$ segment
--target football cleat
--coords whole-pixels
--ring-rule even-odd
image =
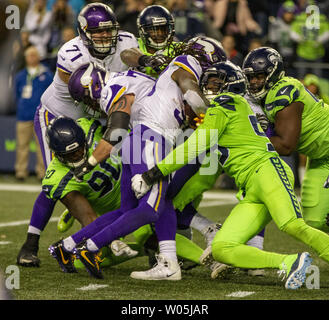
[[[20,251],[17,257],[17,265],[27,267],[39,267],[40,265],[40,260],[37,256],[36,252],[33,251],[25,248],[23,246]]]
[[[63,246],[63,242],[64,241],[60,240],[55,243],[51,245],[50,245],[48,249],[50,253],[57,261],[59,265],[63,272],[68,273],[76,273],[77,271],[75,267],[74,266],[74,255],[70,252],[66,251]]]
[[[113,240],[111,244],[111,249],[113,253],[115,256],[130,257],[130,258],[135,257],[138,253],[139,252],[132,249],[124,242],[120,240]]]
[[[179,263],[176,261],[168,259],[161,254],[156,256],[157,260],[156,265],[152,268],[146,271],[135,271],[131,273],[130,277],[135,279],[144,280],[181,280],[181,269]]]
[[[75,220],[75,218],[71,215],[67,209],[66,208],[59,218],[59,220],[57,226],[58,231],[62,233],[67,231],[72,227]]]
[[[212,250],[211,246],[208,246],[201,255],[199,260],[200,264],[204,265],[210,268],[211,272],[211,278],[214,279],[219,278],[223,278],[229,273],[234,270],[234,268],[225,264],[215,261],[212,255]]]
[[[214,279],[219,278],[223,279],[226,275],[232,271],[233,269],[232,267],[222,263],[215,261],[213,261],[209,266],[209,267],[211,271],[211,278]]]
[[[203,234],[206,241],[206,245],[208,248],[211,244],[217,232],[221,227],[222,225],[218,223],[214,223],[207,227],[203,230],[200,232]]]
[[[302,254],[298,254],[296,258],[296,259],[291,261],[288,256],[288,259],[285,259],[285,260],[290,260],[290,263],[287,261],[287,263],[284,261],[280,269],[279,274],[287,275],[287,279],[285,283],[285,288],[288,289],[297,289],[301,287],[304,283],[306,279],[306,274],[307,268],[311,265],[312,261],[312,257],[311,259],[309,252],[303,252]]]
[[[84,240],[77,245],[73,251],[76,256],[83,264],[91,276],[96,277],[94,278],[102,279],[104,278],[100,269],[99,262],[98,254],[94,252],[89,251],[87,247],[86,240]]]

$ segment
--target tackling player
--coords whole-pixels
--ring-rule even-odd
[[[78,17],[78,26],[79,36],[64,44],[58,52],[57,66],[57,70],[52,83],[45,92],[41,98],[41,103],[36,112],[34,122],[36,132],[43,155],[45,165],[46,169],[52,158],[52,153],[45,140],[46,127],[53,118],[61,115],[76,119],[84,116],[95,117],[95,112],[82,104],[76,104],[70,95],[67,86],[71,73],[81,65],[91,62],[108,71],[120,72],[129,69],[121,60],[120,53],[125,49],[139,46],[133,34],[119,30],[119,26],[113,12],[109,6],[96,2],[87,5],[81,11]],[[20,251],[17,258],[17,264],[24,266],[30,266],[34,267],[40,265],[40,261],[37,256],[40,236],[48,222],[54,208],[55,202],[47,198],[44,192],[41,192],[34,205],[30,222],[28,229],[27,238]]]
[[[280,254],[264,251],[254,247],[246,245],[247,241],[261,230],[273,219],[279,229],[308,245],[314,249],[321,258],[329,263],[329,235],[306,224],[302,217],[302,211],[293,188],[294,178],[290,167],[280,159],[278,154],[260,126],[255,115],[246,100],[242,97],[246,88],[246,80],[240,69],[228,62],[222,62],[211,67],[201,76],[200,85],[202,90],[209,90],[219,93],[211,102],[203,122],[183,145],[179,146],[153,167],[144,173],[135,175],[132,180],[132,188],[139,197],[146,193],[154,183],[158,183],[166,176],[190,161],[209,148],[218,155],[218,160],[227,174],[235,178],[236,183],[240,190],[241,200],[234,208],[220,230],[216,234],[211,247],[206,249],[201,260],[205,262],[212,254],[215,260],[237,267],[250,269],[265,268],[277,268],[288,276],[285,285],[286,289],[296,289],[302,286],[306,278],[306,270],[312,260],[307,252],[300,254]]]
[[[251,51],[246,57],[243,63],[243,70],[247,77],[250,94],[257,100],[263,109],[270,123],[274,128],[274,135],[270,137],[271,142],[280,155],[289,155],[296,150],[308,157],[307,167],[301,189],[301,202],[303,209],[303,216],[306,222],[313,227],[329,233],[329,185],[328,181],[329,169],[329,106],[315,96],[297,79],[284,76],[283,62],[280,54],[274,49],[267,47],[262,47]]]
[[[68,252],[75,253],[81,258],[81,251],[88,255],[88,259],[92,264],[85,264],[91,273],[98,277],[100,272],[95,266],[95,256],[102,244],[109,243],[114,239],[132,232],[142,225],[154,222],[159,243],[160,253],[158,257],[158,264],[153,268],[145,272],[133,272],[131,276],[138,279],[161,280],[181,280],[181,274],[180,266],[177,261],[175,240],[176,226],[176,215],[171,202],[167,200],[165,196],[169,181],[162,181],[140,200],[130,189],[130,180],[133,175],[144,170],[164,157],[173,144],[180,128],[184,123],[184,99],[197,115],[205,111],[207,100],[203,98],[197,83],[203,67],[209,66],[214,60],[218,61],[221,58],[217,56],[218,49],[217,45],[212,45],[211,50],[196,50],[201,63],[191,55],[183,55],[174,59],[169,66],[160,76],[148,96],[138,103],[130,96],[131,102],[124,101],[119,109],[109,115],[108,135],[106,139],[108,146],[108,154],[102,154],[106,158],[112,150],[114,144],[118,142],[118,137],[114,133],[116,127],[112,124],[119,123],[125,125],[121,128],[127,129],[127,120],[132,121],[133,130],[124,141],[122,147],[123,175],[121,183],[122,204],[120,209],[113,213],[104,215],[75,234],[63,241],[63,248]],[[99,163],[102,159],[96,156],[97,147],[83,172],[88,172],[95,163]],[[114,122],[112,118],[115,113],[120,118]],[[116,91],[118,97],[126,90]],[[132,110],[139,110],[136,114],[132,112],[130,117],[130,106]],[[198,42],[195,40],[187,46],[191,47]]]
[[[97,218],[97,216],[109,211],[116,209],[120,206],[120,198],[121,159],[113,155],[94,168],[94,170],[87,175],[85,182],[79,183],[73,178],[73,169],[90,154],[97,144],[101,137],[103,128],[98,120],[82,118],[75,122],[73,119],[61,116],[53,119],[50,123],[47,128],[46,136],[49,147],[54,153],[54,157],[49,165],[42,183],[42,190],[46,193],[47,197],[55,202],[59,200],[64,204],[72,215],[80,222],[81,226],[86,226]],[[126,256],[129,258],[136,256],[138,251],[133,250],[126,244],[120,240],[116,240],[111,243],[111,247],[116,256]],[[69,261],[61,258],[62,254],[60,246],[54,246],[50,253],[58,260],[63,271],[74,272],[73,261]],[[102,250],[105,262],[101,266],[115,261],[115,257],[111,257]]]

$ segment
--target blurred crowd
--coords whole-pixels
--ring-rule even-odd
[[[2,61],[1,73],[10,75],[1,81],[13,80],[16,74],[25,67],[24,51],[33,44],[38,50],[41,62],[49,68],[51,72],[55,72],[57,51],[62,44],[77,36],[77,16],[83,6],[91,2],[102,2],[111,6],[115,13],[122,29],[134,33],[138,38],[138,31],[136,21],[138,14],[147,6],[153,4],[159,4],[168,8],[172,13],[175,19],[175,28],[176,40],[183,40],[196,35],[206,35],[221,41],[231,60],[241,66],[244,57],[251,49],[265,45],[273,46],[283,55],[288,75],[294,76],[302,79],[306,74],[310,73],[319,78],[329,78],[329,70],[326,64],[329,60],[329,0],[276,0],[272,1],[254,0],[105,0],[101,1],[85,0],[3,0],[0,12],[4,12],[9,5],[14,4],[20,8],[20,30],[7,30],[4,25],[0,31],[1,39],[2,52],[7,53]],[[8,97],[0,106],[0,114],[15,113],[13,97]],[[4,85],[0,85],[1,90],[6,91],[5,97],[9,92]]]
[[[313,93],[329,103],[329,0],[274,0],[270,1],[258,0],[102,0],[0,0],[0,19],[5,22],[11,13],[10,6],[14,5],[19,8],[19,28],[10,28],[4,23],[0,23],[0,49],[2,53],[0,68],[0,115],[16,115],[17,119],[16,134],[22,144],[19,149],[25,149],[22,156],[16,159],[16,178],[23,179],[27,176],[26,160],[28,156],[28,145],[33,136],[33,116],[41,95],[51,82],[56,70],[57,52],[63,44],[77,36],[77,18],[80,11],[86,4],[93,2],[102,2],[112,7],[123,30],[128,31],[139,37],[136,21],[140,12],[149,5],[158,4],[165,6],[173,14],[175,21],[175,40],[180,41],[199,35],[205,35],[221,41],[229,59],[241,67],[244,58],[250,50],[266,45],[276,48],[283,56],[287,75],[299,78]],[[38,176],[42,177],[42,160],[39,155],[35,170]]]

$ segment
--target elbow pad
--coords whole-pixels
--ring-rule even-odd
[[[130,120],[130,116],[127,112],[117,111],[112,113],[111,114],[108,119],[106,127],[106,131],[104,133],[102,138],[109,143],[114,146],[120,142],[127,136],[129,127]]]

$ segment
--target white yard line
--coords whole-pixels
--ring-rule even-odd
[[[80,287],[81,288],[76,288],[77,290],[86,291],[92,291],[104,288],[109,286],[109,285],[93,284],[89,284],[88,286]]]
[[[33,185],[15,184],[8,184],[0,183],[0,190],[5,191],[13,191],[32,192],[40,192],[41,190],[41,185]]]
[[[3,227],[9,227],[13,226],[28,225],[30,222],[30,220],[21,220],[19,221],[15,221],[4,223],[0,223],[0,228]],[[57,222],[59,219],[59,217],[52,217],[54,218],[50,218],[49,222]]]
[[[255,293],[256,292],[250,291],[235,291],[237,292],[232,292],[232,293],[225,296],[229,297],[242,298],[248,296],[249,296]]]

